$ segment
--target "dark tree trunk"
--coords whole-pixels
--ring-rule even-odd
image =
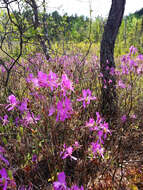
[[[46,42],[48,39],[48,44],[51,48],[50,43],[49,39],[46,37],[46,34],[48,34],[47,30],[45,34],[45,26],[46,28],[45,23],[45,12],[46,14],[45,0],[43,0],[44,12],[44,20],[43,24],[44,30],[44,36],[43,36],[39,34],[37,34],[38,41],[39,41],[42,48],[44,54],[47,60],[49,60],[50,56],[49,52],[49,48],[47,46]],[[37,29],[40,24],[39,19],[38,11],[38,7],[36,3],[36,0],[26,0],[27,3],[32,7],[34,15],[34,22],[33,20],[34,24],[34,28]]]
[[[101,43],[100,54],[100,65],[102,76],[102,86],[101,105],[101,111],[104,116],[110,117],[115,115],[117,111],[117,103],[116,84],[116,80],[115,76],[111,74],[111,70],[115,69],[114,56],[114,50],[115,42],[122,20],[125,6],[126,0],[112,0],[112,3],[107,22],[105,25]]]

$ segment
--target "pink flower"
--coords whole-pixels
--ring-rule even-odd
[[[66,177],[64,173],[65,172],[60,172],[58,176],[58,181],[57,181],[53,183],[54,189],[55,190],[61,190],[59,189],[63,190],[66,190],[67,188],[65,178],[66,180]]]
[[[115,68],[113,67],[110,68],[110,73],[112,76],[115,75]]]
[[[65,147],[65,150],[61,152],[61,155],[64,155],[62,156],[62,159],[64,159],[68,157],[72,158],[72,159],[77,160],[77,158],[76,157],[72,156],[72,153],[73,153],[73,147],[71,147],[71,146],[67,147],[67,148]],[[65,146],[65,145],[64,145]]]
[[[104,158],[103,154],[104,150],[98,142],[94,143],[93,141],[91,144],[93,154],[96,155],[94,154],[99,154],[99,155],[103,157],[101,158]]]
[[[130,51],[129,55],[133,55],[137,52],[137,48],[136,48],[133,46],[131,46],[129,50],[130,50]]]
[[[28,112],[24,118],[26,124],[32,124],[37,123],[38,120],[40,120],[40,117],[36,117],[35,118],[34,113],[30,112],[32,113]]]
[[[69,80],[66,74],[62,74],[61,88],[64,93],[65,94],[67,90],[69,90],[74,91],[73,87],[73,83]]]
[[[80,148],[80,143],[79,145],[78,141],[74,141],[76,142],[72,145],[76,148]]]
[[[5,168],[2,168],[0,171],[0,177],[1,175],[0,180],[0,187],[4,188],[3,189],[3,190],[7,190],[7,186],[12,188],[10,189],[13,189],[13,187],[17,186],[16,185],[14,181],[14,180],[9,178],[7,172]]]
[[[99,112],[96,112],[96,121],[97,123],[101,123],[103,120],[100,115]]]
[[[57,73],[55,73],[51,71],[50,71],[48,75],[48,85],[51,89],[52,92],[53,90],[53,89],[58,87],[59,83],[58,82],[58,78],[56,74]]]
[[[7,159],[6,158],[5,159],[3,155],[5,151],[3,147],[0,146],[0,160],[4,162],[5,162],[6,165],[9,165],[9,163]]]
[[[40,71],[38,73],[38,82],[41,87],[47,87],[48,83],[47,78],[47,74]]]
[[[6,190],[7,188],[9,179],[6,171],[5,168],[2,168],[0,171],[1,178],[0,179],[0,186],[3,186],[3,190]]]
[[[53,114],[56,110],[54,106],[51,106],[49,110],[49,112],[48,116],[54,115]]]
[[[127,119],[126,115],[123,115],[121,118],[122,122],[125,122]]]
[[[9,123],[8,119],[8,115],[4,115],[4,118],[0,117],[0,119],[3,121],[3,125],[7,125]]]
[[[90,118],[88,123],[87,121],[86,123],[86,127],[90,127],[89,128],[91,131],[98,130],[98,126],[97,128],[96,123],[94,119],[92,118]]]
[[[99,113],[99,112],[96,112],[96,121],[92,118],[89,119],[89,122],[86,122],[86,127],[89,127],[89,130],[97,133],[98,139],[101,141],[99,142],[103,144],[102,136],[105,140],[107,138],[107,134],[110,133],[111,135],[111,133],[108,127],[108,123],[105,122],[103,118],[102,119]]]
[[[18,103],[15,96],[14,95],[10,95],[8,98],[8,102],[10,103],[6,106],[6,110],[8,107],[8,111],[12,111],[10,110],[14,109],[15,106],[16,108],[17,103]]]
[[[118,86],[122,88],[126,88],[126,85],[121,81],[123,80],[119,80],[118,85]]]
[[[61,101],[58,101],[57,106],[57,116],[56,120],[58,121],[59,120],[63,121],[68,118],[69,118],[72,113],[73,113],[72,108],[71,100],[69,98],[65,97],[66,98]]]
[[[85,90],[86,89],[82,90],[83,97],[82,98],[78,98],[77,101],[83,101],[83,106],[85,109],[86,105],[90,104],[91,99],[92,100],[96,100],[96,97],[95,96],[91,96],[91,91],[89,89]]]
[[[20,106],[18,106],[18,109],[22,112],[27,111],[28,107],[27,109],[27,103],[28,99],[24,99],[24,101],[22,102],[20,102]]]
[[[131,117],[132,119],[136,119],[136,115],[134,114],[132,114]]]
[[[35,87],[39,87],[38,79],[36,77],[35,79],[32,73],[30,73],[28,77],[27,76],[26,80],[28,83],[32,82],[34,86]]]
[[[72,187],[70,188],[67,187],[66,181],[66,177],[64,172],[60,172],[58,175],[58,181],[54,182],[53,185],[54,186],[54,190],[84,190],[83,186],[80,187],[80,188],[76,185],[72,185]]]

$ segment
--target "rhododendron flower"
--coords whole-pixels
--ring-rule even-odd
[[[102,156],[102,158],[104,158],[103,154],[104,150],[98,142],[94,143],[93,141],[91,144],[92,149],[91,149],[95,157],[96,154],[100,154],[98,155]]]
[[[103,130],[104,134],[104,139],[106,139],[107,135],[107,133],[110,133],[111,135],[111,132],[108,127],[108,123],[104,122],[105,123],[101,124],[100,128]]]
[[[110,68],[110,73],[112,76],[115,75],[115,68],[113,67]]]
[[[63,121],[68,118],[69,118],[72,113],[73,113],[72,108],[71,100],[69,98],[65,97],[66,98],[61,101],[58,101],[57,106],[57,116],[56,120],[58,121],[59,120]]]
[[[90,127],[89,128],[91,131],[98,130],[98,126],[97,128],[96,123],[94,119],[92,118],[90,118],[88,123],[87,121],[86,123],[86,127]]]
[[[54,115],[53,114],[56,110],[54,106],[51,106],[49,110],[49,112],[48,116]]]
[[[130,59],[129,61],[129,65],[130,69],[132,69],[138,66],[136,62],[134,60]]]
[[[3,188],[3,190],[6,190],[8,185],[8,181],[9,179],[5,168],[2,168],[0,171],[1,178],[0,179],[0,186],[4,187]]]
[[[5,168],[2,168],[0,171],[0,187],[4,188],[3,189],[3,190],[7,190],[7,186],[9,190],[9,188],[10,186],[12,190],[14,186],[14,190],[16,186],[16,185],[14,181],[14,180],[9,178],[7,172]]]
[[[78,141],[74,141],[76,142],[72,145],[76,148],[80,148],[80,143],[79,145]]]
[[[69,90],[74,91],[73,87],[73,83],[69,80],[66,74],[62,74],[61,88],[63,91],[65,96],[66,91]]]
[[[132,45],[129,49],[130,51],[129,55],[133,55],[137,52],[137,48],[136,48],[133,46]]]
[[[95,96],[91,96],[91,91],[89,89],[85,90],[86,89],[82,90],[83,97],[82,98],[78,98],[77,101],[83,101],[83,106],[85,109],[86,105],[90,104],[91,99],[92,100],[96,100],[96,97]]]
[[[67,188],[65,179],[66,179],[65,173],[64,172],[60,172],[58,175],[58,181],[57,181],[53,183],[54,189],[55,190],[66,190]]]
[[[27,76],[26,80],[28,83],[32,82],[34,86],[35,87],[39,87],[38,79],[34,77],[32,73],[30,73],[28,77]]]
[[[6,106],[6,110],[8,107],[8,111],[12,111],[10,110],[14,109],[15,106],[16,108],[17,103],[18,103],[15,96],[14,95],[10,95],[8,98],[8,102],[10,103]]]
[[[24,99],[24,101],[20,102],[20,106],[18,106],[18,109],[22,112],[27,111],[28,107],[27,109],[27,103],[28,99]]]
[[[92,118],[89,119],[89,121],[88,123],[87,121],[85,126],[89,128],[89,130],[90,130],[97,133],[98,141],[99,142],[102,144],[104,143],[103,138],[105,139],[107,138],[107,134],[110,133],[111,135],[111,133],[108,127],[108,123],[105,122],[101,117],[99,113],[100,112],[96,112],[96,121]]]
[[[62,159],[68,158],[66,157],[70,157],[72,159],[77,160],[77,158],[73,156],[72,155],[73,151],[73,147],[70,146],[68,147],[63,151],[61,153],[62,156],[63,154]]]
[[[103,120],[100,115],[99,112],[96,112],[96,121],[97,123],[101,123]]]
[[[125,122],[127,119],[126,115],[123,115],[121,118],[122,122]]]
[[[131,117],[132,119],[136,119],[136,115],[134,114],[132,114]]]
[[[50,71],[48,75],[48,85],[51,89],[52,92],[53,90],[53,89],[58,87],[59,83],[58,82],[58,78],[56,74],[57,73],[55,73],[51,71]]]
[[[141,54],[140,54],[135,58],[140,61],[140,60],[143,61],[143,55]]]
[[[8,124],[9,123],[8,119],[8,115],[7,114],[3,116],[5,117],[3,119],[0,115],[0,120],[2,120],[3,124],[3,126]]]
[[[122,88],[126,88],[126,85],[121,81],[123,80],[119,80],[118,82],[118,86]]]
[[[4,158],[3,153],[5,152],[4,148],[0,146],[0,161],[1,159],[4,163],[5,162],[6,165],[10,165],[9,164],[8,160]]]
[[[70,188],[67,187],[66,182],[66,177],[64,172],[60,172],[58,175],[58,181],[57,181],[53,183],[54,190],[84,190],[83,186],[80,187],[80,188],[76,185],[74,185]]]
[[[32,157],[32,162],[36,162],[37,160],[37,155],[35,153]]]
[[[48,83],[47,78],[47,74],[40,71],[38,73],[38,82],[41,87],[47,87]]]
[[[37,123],[38,120],[40,120],[40,117],[36,117],[35,118],[34,113],[30,112],[32,113],[28,112],[24,118],[26,124],[32,124]]]
[[[6,70],[2,64],[0,67],[0,69],[2,73],[6,71]]]

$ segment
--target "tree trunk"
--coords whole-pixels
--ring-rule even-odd
[[[107,116],[109,118],[114,116],[117,112],[117,103],[116,84],[116,80],[115,75],[112,75],[112,71],[115,69],[114,54],[114,50],[115,42],[122,20],[125,6],[126,0],[112,0],[112,3],[107,22],[105,25],[101,43],[100,52],[100,65],[102,76],[102,85],[101,94],[102,92],[101,99],[101,111],[103,115],[103,116]]]

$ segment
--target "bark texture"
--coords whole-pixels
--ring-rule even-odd
[[[125,6],[126,0],[112,0],[112,3],[107,22],[104,27],[104,32],[102,38],[100,50],[100,65],[102,76],[102,87],[101,92],[102,90],[101,101],[101,111],[103,115],[108,117],[113,116],[116,114],[117,110],[117,103],[116,84],[116,79],[114,75],[113,74],[113,70],[115,69],[114,54],[114,50],[115,42],[123,17]]]

